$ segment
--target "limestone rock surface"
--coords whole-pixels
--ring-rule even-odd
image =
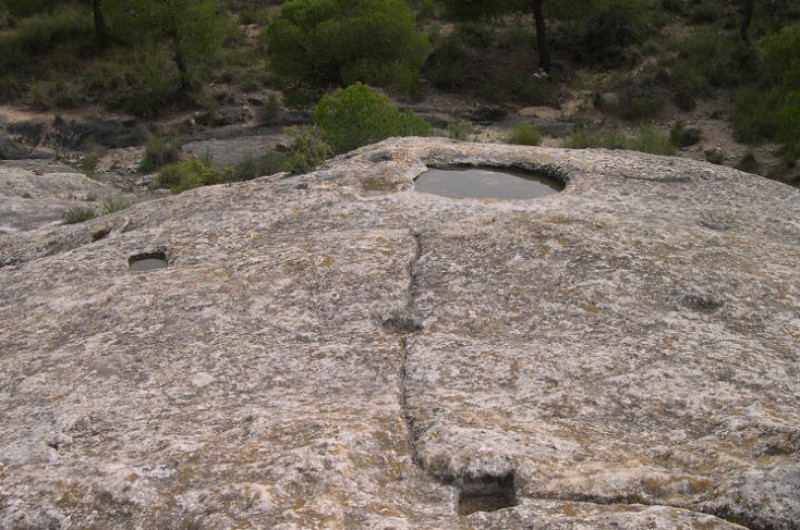
[[[0,162],[0,234],[32,230],[60,222],[65,212],[71,208],[79,207],[99,209],[99,201],[120,196],[120,192],[109,186],[89,178],[68,168],[53,167],[46,163],[35,163],[31,162],[31,167],[26,167],[28,162]]]
[[[0,236],[0,529],[74,528],[469,529],[799,529],[800,521],[800,190],[720,166],[629,152],[470,144],[438,139],[391,139],[335,159],[312,174],[205,188],[138,205],[103,220],[109,236],[93,242],[93,222]],[[413,179],[431,165],[486,165],[543,171],[566,182],[563,193],[525,202],[451,199],[413,192]],[[162,255],[169,267],[147,272],[130,272],[130,257]]]

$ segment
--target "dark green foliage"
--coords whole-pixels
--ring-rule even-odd
[[[669,135],[653,126],[640,126],[628,143],[627,148],[634,150],[653,154],[670,156],[675,154],[675,149],[670,142]]]
[[[778,129],[777,137],[783,144],[785,149],[795,157],[800,157],[800,22],[784,28],[778,33],[764,38],[761,43],[764,50],[765,81],[767,85],[772,87],[777,92],[776,97],[777,106],[774,110]]]
[[[94,208],[77,206],[68,210],[63,214],[62,219],[64,224],[76,224],[90,220],[96,217],[97,213]]]
[[[547,4],[548,14],[564,21],[566,32],[563,45],[569,48],[573,56],[584,64],[609,68],[619,66],[627,57],[628,49],[648,35],[655,4],[655,0],[592,0],[588,2],[565,2],[559,1]]]
[[[721,150],[717,149],[708,149],[704,151],[704,155],[707,162],[718,165],[722,165],[725,160],[725,155]]]
[[[670,141],[669,135],[652,126],[640,126],[631,137],[616,131],[592,131],[585,129],[576,130],[565,143],[566,148],[592,148],[625,149],[633,150],[660,155],[673,155],[675,150]]]
[[[703,29],[675,44],[676,57],[665,57],[659,63],[661,74],[656,81],[670,89],[672,99],[681,110],[688,111],[694,109],[697,99],[710,96],[714,88],[732,88],[748,83],[759,74],[759,66],[758,55],[754,49],[741,41],[733,33],[722,33],[713,29]]]
[[[733,121],[736,139],[741,142],[750,143],[757,143],[766,139],[774,139],[777,135],[780,128],[776,110],[780,105],[780,95],[774,88],[763,88],[754,85],[741,88],[736,94]]]
[[[121,211],[130,207],[131,203],[124,199],[118,198],[111,198],[109,199],[104,199],[101,203],[102,210],[104,214],[112,214]]]
[[[0,66],[20,66],[32,61],[34,57],[51,51],[58,47],[68,47],[70,54],[81,53],[81,49],[91,47],[93,43],[93,31],[91,18],[87,12],[71,4],[59,6],[53,10],[23,19],[17,25],[14,29],[0,34]]]
[[[32,107],[38,110],[45,110],[75,108],[86,103],[86,98],[80,86],[75,81],[62,79],[55,81],[39,81],[32,84],[29,91],[29,101]]]
[[[783,28],[779,33],[763,38],[760,44],[764,54],[763,65],[763,75],[760,83],[751,85],[740,90],[737,94],[734,121],[737,136],[741,141],[754,142],[764,139],[776,139],[782,143],[784,155],[790,158],[800,157],[800,22]]]
[[[508,144],[527,145],[532,146],[539,145],[541,141],[541,132],[534,126],[527,123],[521,123],[514,126],[508,140]]]
[[[176,135],[169,134],[165,135],[152,135],[147,138],[145,142],[145,157],[140,166],[140,171],[145,172],[153,171],[169,164],[177,162],[180,152],[181,139]]]
[[[574,149],[596,148],[617,149],[623,149],[627,148],[628,140],[623,134],[617,131],[592,131],[586,128],[582,128],[574,131],[566,141],[563,147]]]
[[[345,89],[340,89],[329,95],[325,95],[320,101],[314,114],[314,121],[322,130],[326,139],[334,153],[343,153],[364,145],[376,142],[391,136],[428,136],[431,131],[430,125],[410,111],[401,112],[386,98],[362,83],[357,83]]]
[[[221,43],[224,35],[224,26],[218,18],[218,9],[215,0],[103,0],[103,11],[108,14],[109,25],[115,37],[124,41],[132,46],[150,42],[163,43],[169,47],[177,75],[180,90],[185,94],[191,93],[208,74],[207,68],[214,53]]]
[[[772,179],[798,186],[800,183],[800,165],[795,157],[783,156],[777,163],[770,167],[767,172],[767,176]]]
[[[708,84],[715,87],[731,87],[740,85],[744,81],[751,79],[757,67],[757,58],[753,50],[733,35],[722,34],[712,29],[700,31],[684,40],[679,44],[678,63],[684,68],[678,72],[685,75],[687,70],[694,71],[694,76],[701,75]]]
[[[696,129],[687,129],[683,121],[679,120],[673,125],[670,131],[670,143],[677,148],[684,148],[696,144],[699,140],[699,131]]]
[[[441,0],[446,9],[446,15],[451,19],[463,21],[471,21],[486,18],[491,19],[510,12],[519,11],[524,11],[528,9],[528,2],[521,0]]]
[[[232,167],[226,167],[224,171],[226,181],[247,181],[261,176],[270,175],[286,170],[287,158],[286,154],[278,152],[272,152],[264,156],[256,158],[249,158]]]
[[[6,73],[4,74],[0,74],[0,103],[4,103],[12,101],[23,95],[24,91],[24,87],[20,86],[19,80],[11,73]]]
[[[454,139],[464,141],[469,140],[473,132],[473,123],[467,120],[462,120],[449,123],[447,127],[448,137]]]
[[[686,8],[685,0],[661,0],[661,7],[666,11],[675,14],[682,14]]]
[[[162,168],[155,183],[155,187],[160,188],[166,188],[175,194],[198,187],[216,184],[223,182],[221,175],[208,160],[200,159],[192,159],[181,162],[170,164]]]
[[[434,48],[429,60],[426,72],[426,77],[435,87],[446,90],[453,90],[463,88],[468,79],[464,71],[467,54],[460,31],[455,31],[447,36],[434,35],[432,39]]]
[[[628,119],[635,121],[642,121],[651,120],[655,118],[661,113],[662,107],[661,101],[656,96],[638,96],[631,99],[628,111],[625,117]]]
[[[737,169],[750,173],[757,173],[760,169],[760,165],[755,155],[752,151],[747,151],[742,157],[739,161],[736,166]]]
[[[285,132],[292,138],[292,145],[286,167],[290,171],[294,173],[305,173],[312,170],[329,157],[333,155],[333,151],[325,139],[322,130],[316,126],[312,126],[302,127],[296,126],[288,128]]]
[[[261,176],[273,174],[284,170],[286,166],[286,155],[279,153],[272,153],[256,159],[249,158],[234,166],[229,166],[222,169],[217,169],[209,158],[197,158],[168,164],[162,168],[156,180],[153,184],[153,188],[167,188],[173,193],[178,193],[198,187],[233,182],[247,181]]]
[[[708,0],[702,0],[704,1],[695,2],[689,7],[688,12],[689,20],[695,24],[706,24],[713,23],[720,19],[722,15],[722,12],[719,5],[712,1]]]
[[[86,85],[93,92],[98,93],[102,102],[112,109],[119,109],[142,118],[155,118],[168,109],[185,102],[180,93],[180,82],[173,66],[173,61],[170,50],[162,44],[154,43],[139,49],[118,51],[107,60],[99,61],[87,74]]]
[[[272,71],[283,78],[285,86],[292,89],[286,96],[289,103],[300,104],[312,102],[326,88],[332,86],[345,86],[359,81],[387,88],[399,95],[412,96],[419,87],[419,71],[430,49],[427,40],[417,32],[412,14],[403,0],[291,0],[283,5],[280,14],[270,25],[267,31],[268,50]]]
[[[52,0],[5,0],[5,6],[11,15],[18,18],[30,17],[30,16],[48,11],[53,5],[57,3]]]

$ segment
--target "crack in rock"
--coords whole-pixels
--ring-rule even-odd
[[[402,336],[399,341],[401,361],[400,365],[399,378],[400,405],[404,422],[408,433],[409,451],[413,461],[423,472],[427,473],[418,454],[416,449],[415,422],[408,405],[408,336]],[[407,270],[409,280],[406,303],[404,311],[405,315],[402,321],[405,325],[403,329],[405,334],[421,331],[423,326],[413,319],[414,309],[414,301],[417,275],[415,268],[422,254],[421,234],[411,230],[410,234],[414,241],[415,249]],[[386,329],[386,320],[383,325]]]

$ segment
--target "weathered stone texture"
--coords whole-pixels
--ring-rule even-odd
[[[99,207],[97,201],[121,195],[118,191],[106,185],[91,179],[82,174],[65,171],[66,168],[43,171],[39,168],[29,169],[19,162],[0,162],[0,234],[31,230],[60,222],[65,212],[73,207]]]
[[[206,188],[143,204],[93,222],[2,236],[0,248],[0,528],[113,528],[640,529],[799,529],[800,515],[800,191],[724,167],[634,153],[468,144],[432,139],[392,139],[339,158],[313,174]],[[560,195],[528,201],[455,200],[413,193],[413,180],[428,165],[476,164],[545,170],[569,183]],[[512,477],[516,507],[458,516],[459,487],[489,477]],[[128,272],[129,256],[165,247],[170,267],[147,273]],[[107,238],[91,242],[99,223],[111,230]]]

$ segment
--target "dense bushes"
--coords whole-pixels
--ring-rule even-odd
[[[207,159],[191,159],[165,166],[159,173],[155,185],[159,188],[167,188],[173,193],[179,193],[186,190],[202,186],[217,184],[223,182],[220,174]]]
[[[763,72],[758,83],[754,83],[743,88],[737,93],[734,120],[735,129],[740,141],[755,142],[764,139],[776,139],[783,144],[784,156],[793,160],[800,156],[800,23],[783,28],[779,33],[763,38],[760,43],[763,54]]]
[[[520,145],[530,145],[532,146],[539,145],[541,141],[541,132],[534,126],[527,123],[521,123],[514,126],[508,138],[508,143]]]
[[[198,187],[210,185],[251,180],[259,176],[275,174],[286,169],[286,156],[281,153],[273,152],[259,158],[249,158],[235,166],[227,166],[221,169],[214,166],[211,160],[207,158],[196,158],[168,164],[161,169],[153,185],[154,188],[167,188],[173,193],[178,193]]]
[[[287,164],[287,169],[295,173],[304,173],[312,170],[326,159],[333,155],[333,151],[324,136],[323,132],[319,127],[313,126],[302,127],[296,126],[290,128],[286,131],[292,139],[292,145]]]
[[[593,131],[586,129],[580,129],[575,131],[566,142],[565,147],[578,149],[590,148],[626,149],[661,155],[673,155],[676,151],[670,140],[670,135],[652,126],[640,126],[633,135],[627,136],[617,131]]]
[[[361,146],[376,142],[391,136],[428,136],[431,132],[430,125],[410,111],[403,112],[398,109],[385,97],[362,83],[357,83],[345,89],[339,89],[332,93],[322,97],[314,114],[315,125],[304,127],[293,127],[287,130],[293,141],[286,169],[297,173],[308,172],[332,155],[346,152]]]
[[[714,29],[703,29],[675,44],[675,55],[664,58],[660,61],[660,82],[671,89],[673,101],[683,110],[690,110],[694,108],[697,99],[710,95],[714,89],[736,87],[749,81],[758,71],[758,57],[756,51],[733,35],[720,32]]]
[[[348,85],[358,81],[384,87],[399,95],[411,96],[419,87],[419,71],[429,51],[427,40],[416,31],[413,15],[403,0],[292,0],[282,6],[280,13],[266,31],[270,64],[273,72],[282,77],[285,86],[293,86],[289,101],[300,104],[306,104],[316,99],[327,87]]]
[[[22,19],[13,30],[0,35],[0,66],[20,66],[33,60],[32,57],[52,50],[57,47],[69,46],[69,54],[80,53],[81,49],[93,43],[93,28],[91,19],[85,11],[72,4],[67,4],[36,16]]]
[[[347,88],[338,90],[322,98],[314,114],[315,123],[322,129],[324,136],[335,153],[344,153],[360,146],[366,145],[393,136],[428,136],[432,130],[425,121],[409,111],[403,112],[396,108],[388,99],[361,83],[357,83]]]

